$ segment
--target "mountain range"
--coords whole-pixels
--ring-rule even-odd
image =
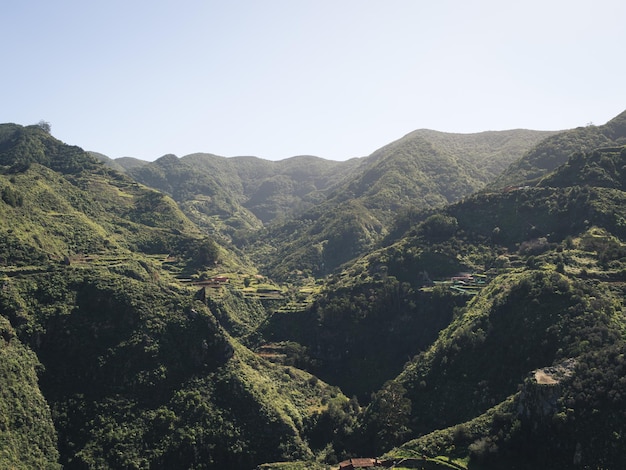
[[[363,158],[337,162],[304,155],[273,163],[253,157],[224,158],[210,154],[166,155],[153,162],[110,158],[60,142],[43,126],[0,125],[0,410],[0,466],[4,468],[327,468],[349,458],[377,456],[381,464],[409,468],[620,468],[624,463],[624,383],[626,264],[626,111],[604,125],[554,132],[518,130],[459,135],[419,129]]]
[[[262,244],[271,249],[253,251],[266,253],[254,261],[274,278],[285,279],[297,271],[306,271],[316,275],[326,275],[343,262],[370,249],[387,234],[398,213],[442,206],[481,189],[513,161],[552,132],[517,130],[464,135],[418,130],[378,150],[366,158],[337,162],[309,156],[300,156],[277,162],[272,162],[252,157],[225,158],[209,154],[194,154],[179,158],[167,155],[151,163],[125,158],[113,161],[104,159],[107,164],[123,167],[135,180],[170,195],[200,227],[209,233],[239,247],[249,244],[251,229],[255,244]],[[265,233],[253,231],[265,226]]]

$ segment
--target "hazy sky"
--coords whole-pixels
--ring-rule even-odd
[[[532,0],[509,2],[498,0],[142,0],[8,0],[3,2],[0,24],[2,53],[0,122],[35,123],[42,119],[51,123],[53,135],[67,143],[115,157],[128,156],[152,160],[170,152],[180,156],[200,151],[226,156],[251,155],[274,160],[307,153],[334,160],[363,156],[417,128],[463,133],[518,128],[561,130],[593,123],[602,124],[626,109],[625,0]]]

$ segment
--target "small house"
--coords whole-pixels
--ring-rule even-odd
[[[351,470],[375,467],[384,464],[380,460],[372,458],[354,458],[344,461],[339,464],[339,470]]]

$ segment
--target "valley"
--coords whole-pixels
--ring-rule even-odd
[[[365,156],[340,163],[303,155],[274,163],[253,157],[226,158],[210,154],[166,155],[153,162],[111,158],[60,142],[43,127],[0,124],[0,468],[66,468],[323,469],[375,464],[380,467],[465,469],[618,468],[624,463],[626,342],[626,116],[625,112],[604,125],[554,132],[516,130],[461,135],[419,129]]]

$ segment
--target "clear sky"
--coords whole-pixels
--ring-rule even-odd
[[[305,154],[340,160],[365,155],[417,128],[463,133],[518,128],[558,130],[605,122],[626,109],[626,25],[626,2],[622,0],[472,0],[8,0],[3,2],[0,24],[2,51],[0,122],[31,124],[43,119],[51,123],[53,134],[62,141],[114,157],[130,156],[150,161],[170,152],[180,156],[200,151],[226,156],[251,155],[274,160]]]

